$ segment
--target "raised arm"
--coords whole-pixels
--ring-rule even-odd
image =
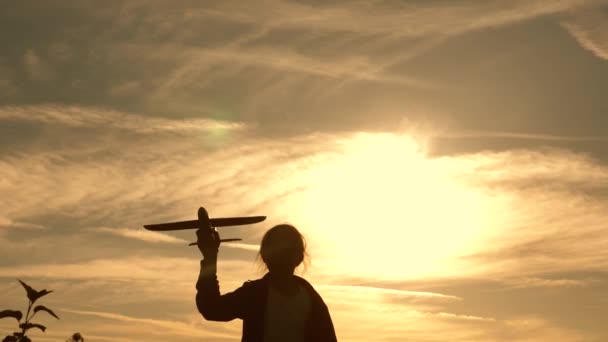
[[[217,321],[229,321],[238,318],[243,318],[248,295],[246,286],[244,286],[232,292],[222,295],[220,293],[219,284],[216,273],[216,260],[207,259],[201,260],[201,267],[198,280],[196,284],[197,293],[196,298],[196,304],[199,311],[206,320]]]
[[[223,295],[220,294],[219,283],[217,277],[217,261],[220,242],[219,234],[215,229],[211,227],[207,212],[204,208],[200,208],[198,212],[200,227],[197,231],[197,245],[204,258],[201,262],[201,266],[198,280],[196,286],[197,291],[196,300],[197,308],[204,318],[208,320],[219,321],[228,321],[238,318],[243,318],[244,307],[247,296],[246,288],[242,287],[233,292]]]

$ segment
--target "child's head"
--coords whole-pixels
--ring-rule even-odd
[[[301,264],[306,259],[306,243],[304,238],[300,232],[293,226],[288,224],[280,224],[268,230],[263,237],[260,248],[260,255],[269,272],[275,274],[293,274],[295,268]]]

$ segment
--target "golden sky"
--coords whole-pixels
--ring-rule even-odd
[[[69,1],[60,1],[16,1],[0,13],[0,309],[25,309],[24,293],[16,277],[35,287],[55,290],[42,300],[62,318],[40,318],[49,330],[31,334],[38,341],[64,340],[76,330],[92,341],[232,341],[240,339],[240,322],[208,323],[197,312],[194,299],[200,253],[186,244],[194,239],[194,231],[159,233],[143,231],[142,224],[194,219],[199,206],[205,206],[212,216],[268,215],[264,224],[221,229],[222,237],[243,237],[242,243],[221,245],[219,270],[222,291],[229,291],[263,274],[254,260],[263,231],[278,223],[291,222],[307,236],[312,264],[301,274],[312,282],[330,307],[339,341],[608,341],[608,99],[608,0],[384,1]],[[12,333],[15,321],[0,319],[0,334]]]

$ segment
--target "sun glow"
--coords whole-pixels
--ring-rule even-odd
[[[389,134],[358,134],[354,138],[338,142],[343,153],[331,161],[317,167],[308,174],[308,191],[304,192],[298,204],[299,220],[319,246],[314,252],[315,260],[322,259],[323,266],[355,276],[373,276],[377,278],[414,278],[425,276],[459,273],[462,266],[457,257],[473,252],[481,242],[484,230],[490,223],[487,195],[457,180],[442,161],[427,158],[423,145],[408,136]]]

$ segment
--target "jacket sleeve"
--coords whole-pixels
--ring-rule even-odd
[[[337,338],[334,327],[327,305],[323,302],[321,302],[319,313],[320,315],[318,330],[321,336],[318,336],[317,341],[330,342],[337,342]]]
[[[236,318],[243,318],[245,310],[246,301],[249,296],[247,286],[243,286],[232,292],[222,295],[220,293],[219,284],[216,273],[216,266],[215,262],[206,262],[202,259],[200,272],[196,287],[197,291],[196,300],[196,304],[199,311],[206,320],[215,321],[230,321]]]
[[[337,338],[335,330],[329,311],[328,307],[319,294],[311,287],[314,301],[313,318],[311,322],[310,340],[318,342],[337,342]]]

